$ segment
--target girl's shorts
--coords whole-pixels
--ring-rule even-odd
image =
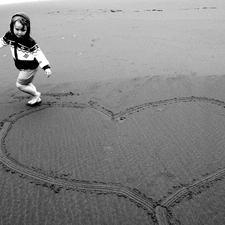
[[[20,70],[19,75],[17,79],[17,82],[22,85],[28,85],[30,82],[31,84],[34,78],[36,73],[37,73],[38,69],[38,68],[34,70]]]

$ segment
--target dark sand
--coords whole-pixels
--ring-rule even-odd
[[[59,1],[49,2],[41,2],[0,6],[0,26],[3,33],[8,29],[9,20],[12,14],[18,11],[24,11],[31,15],[32,33],[51,63],[53,74],[48,80],[40,69],[34,82],[42,94],[42,106],[31,108],[25,105],[29,98],[17,90],[14,84],[18,73],[15,68],[8,48],[1,49],[0,54],[0,151],[1,168],[0,173],[0,224],[33,224],[79,224],[84,225],[152,224],[212,225],[225,223],[224,205],[225,201],[224,183],[225,167],[224,139],[225,115],[225,82],[224,69],[225,41],[224,15],[225,5],[222,1],[145,1],[115,1],[114,3],[88,0],[63,3]]]

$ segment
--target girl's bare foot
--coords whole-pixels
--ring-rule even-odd
[[[33,105],[37,103],[41,102],[41,97],[40,99],[41,93],[39,92],[36,93],[38,94],[34,96],[28,103],[28,105]]]

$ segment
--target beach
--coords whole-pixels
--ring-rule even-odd
[[[225,65],[224,61],[225,49],[224,37],[225,33],[225,3],[220,0],[157,0],[115,0],[54,1],[52,0],[0,5],[0,24],[2,36],[8,31],[11,16],[17,12],[25,12],[31,17],[31,36],[35,39],[50,62],[53,75],[48,79],[40,67],[33,83],[42,94],[42,104],[36,107],[30,107],[26,105],[30,97],[17,89],[15,85],[18,72],[14,65],[9,47],[0,50],[0,191],[0,224],[5,225],[69,224],[84,225],[153,224],[212,225],[225,223],[224,204],[225,167],[224,138],[225,114]]]

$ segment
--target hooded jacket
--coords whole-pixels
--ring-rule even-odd
[[[42,69],[46,70],[44,69],[50,68],[49,62],[34,39],[30,36],[30,20],[28,16],[24,13],[17,13],[12,16],[10,24],[10,31],[9,31],[1,38],[0,39],[0,48],[4,47],[8,45],[10,46],[11,52],[17,69],[21,70],[32,69],[36,69],[39,65]],[[24,37],[20,38],[17,38],[13,31],[14,27],[13,28],[14,24],[15,21],[13,21],[17,16],[22,18],[26,20],[27,26],[27,31]]]

